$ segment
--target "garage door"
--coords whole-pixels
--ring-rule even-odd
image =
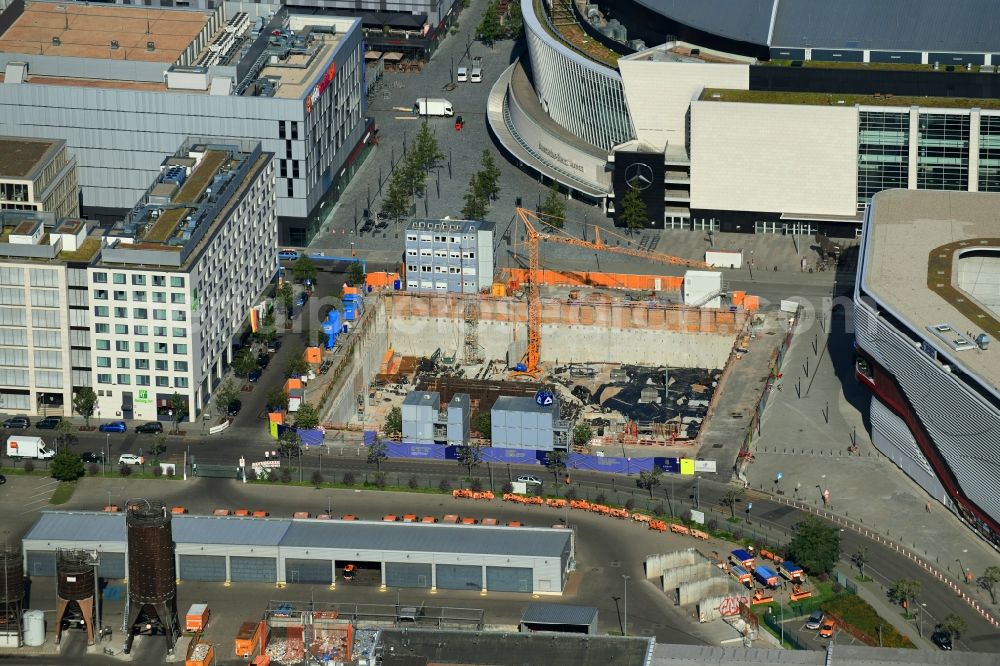
[[[330,584],[332,580],[332,560],[312,560],[287,558],[285,562],[285,580],[289,583],[313,583]]]
[[[231,578],[232,582],[276,582],[276,559],[264,557],[230,557]]]
[[[179,555],[179,578],[183,580],[198,581],[224,582],[226,578],[225,556],[187,555]]]
[[[403,563],[386,563],[385,568],[386,584],[391,587],[431,588],[431,564]]]
[[[124,579],[126,575],[125,553],[109,553],[103,552],[99,554],[100,560],[98,568],[98,573],[99,577],[107,579]]]
[[[56,559],[54,551],[27,551],[27,574],[30,576],[55,576],[56,564]]]
[[[482,590],[482,567],[469,565],[447,565],[437,564],[436,569],[436,579],[437,587],[441,589],[466,590]]]
[[[494,567],[486,566],[487,588],[490,591],[521,592],[529,593],[533,591],[532,586],[532,568]]]

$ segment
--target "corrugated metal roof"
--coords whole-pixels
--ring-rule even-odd
[[[388,523],[357,521],[337,521],[295,520],[280,545],[291,547],[318,547],[430,553],[437,552],[468,554],[499,554],[517,556],[560,557],[570,536],[566,530],[469,526],[447,524],[401,523]]]
[[[588,626],[597,621],[598,608],[558,604],[530,604],[524,612],[521,619],[521,623],[544,624],[582,625]]]
[[[38,519],[25,536],[23,540],[52,541],[101,542],[126,541],[125,514],[69,512],[51,512],[45,511]]]
[[[291,525],[291,519],[267,519],[243,517],[225,517],[182,515],[174,517],[173,526],[174,541],[180,543],[192,543],[259,546],[278,546]]]
[[[930,0],[816,0],[779,0],[771,43],[776,46],[878,49],[924,51],[987,52],[1000,50],[1000,37],[996,29],[1000,22],[1000,4],[994,0],[964,0],[960,4]]]
[[[638,3],[658,13],[685,25],[712,34],[736,40],[763,45],[767,43],[773,4],[773,0],[638,0]],[[840,3],[831,3],[838,7]],[[787,0],[781,0],[782,4]]]

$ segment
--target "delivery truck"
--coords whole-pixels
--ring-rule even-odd
[[[418,116],[445,116],[450,117],[454,115],[453,106],[448,100],[441,98],[418,98],[413,107],[413,113]]]
[[[55,455],[55,451],[48,449],[42,437],[22,435],[13,435],[7,438],[6,450],[7,456],[14,458],[45,459],[53,458]]]

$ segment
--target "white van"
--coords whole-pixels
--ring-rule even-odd
[[[481,57],[474,57],[473,60],[473,64],[471,72],[471,82],[482,82],[482,69],[481,65],[482,61]]]
[[[457,76],[456,78],[458,82],[466,82],[468,79],[468,69],[464,66],[458,68],[457,72]]]

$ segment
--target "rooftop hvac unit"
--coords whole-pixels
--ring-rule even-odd
[[[629,40],[628,44],[631,48],[637,51],[641,51],[646,49],[646,45],[644,41],[640,39]]]
[[[976,336],[975,341],[980,350],[987,351],[990,341],[989,336],[984,333],[982,333]]]
[[[117,50],[120,46],[118,41],[116,40],[111,40],[109,45],[111,50]]]

